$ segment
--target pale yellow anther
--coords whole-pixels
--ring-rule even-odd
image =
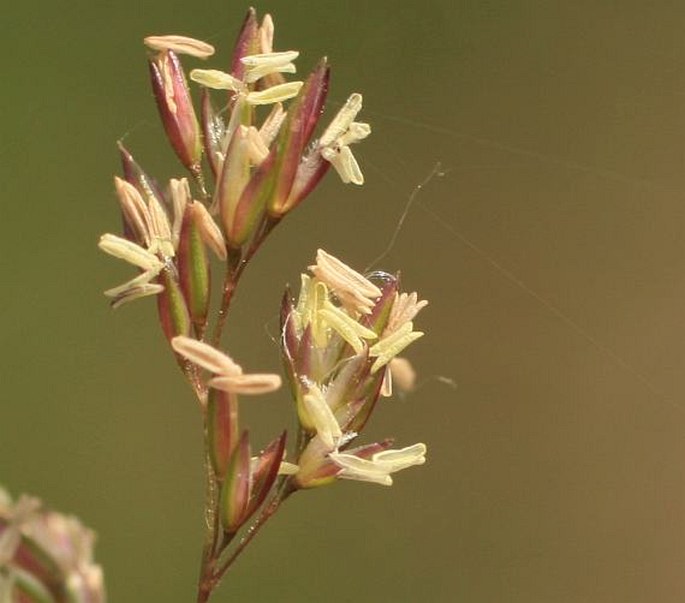
[[[412,332],[413,324],[409,322],[404,324],[394,332],[377,343],[372,346],[369,351],[369,355],[376,358],[371,369],[372,373],[384,366],[405,348],[414,341],[423,336],[424,332]]]
[[[342,146],[338,148],[325,147],[321,149],[321,156],[332,164],[344,184],[352,183],[361,186],[364,182],[364,177],[354,155],[348,146]]]
[[[339,111],[321,137],[319,142],[321,146],[327,146],[338,140],[342,135],[346,133],[352,123],[362,107],[362,95],[358,93],[353,93]]]
[[[280,65],[274,65],[267,63],[263,63],[247,69],[245,76],[245,80],[248,84],[253,83],[266,76],[275,73],[296,73],[296,67],[293,62]]]
[[[159,271],[145,271],[123,284],[113,288],[104,291],[105,296],[116,300],[122,297],[130,298],[133,294],[142,293],[142,295],[138,295],[133,299],[161,292],[164,288],[163,286],[149,283],[158,275]],[[131,302],[131,299],[126,300]]]
[[[251,105],[261,105],[270,104],[283,101],[295,97],[303,85],[303,81],[297,81],[293,82],[289,82],[270,87],[265,90],[250,92],[246,95],[246,102]]]
[[[300,335],[306,326],[311,320],[311,304],[310,300],[311,296],[312,280],[307,274],[301,274],[300,290],[297,303],[292,314],[292,316],[295,321],[295,328]]]
[[[163,265],[162,261],[155,255],[139,245],[121,237],[110,234],[105,234],[101,236],[98,246],[106,253],[123,260],[144,270],[157,273],[162,269]]]
[[[355,92],[348,99],[319,140],[319,145],[321,156],[332,164],[344,183],[351,183],[359,185],[364,184],[364,178],[356,159],[348,146],[365,138],[371,133],[370,124],[354,122],[354,119],[362,107],[362,96]]]
[[[363,276],[332,255],[322,249],[318,249],[316,259],[317,265],[309,267],[321,281],[325,282],[329,279],[329,286],[335,290],[336,286],[342,289],[353,289],[358,291],[363,295],[375,298],[379,297],[382,293],[379,288]],[[334,287],[332,283],[336,283]]]
[[[328,457],[342,469],[337,477],[361,481],[365,481],[388,486],[393,484],[390,474],[415,465],[425,464],[426,444],[419,443],[399,450],[387,450],[374,454],[371,459],[363,459],[352,454],[332,452]]]
[[[309,267],[310,271],[321,281],[329,287],[346,307],[364,314],[370,313],[374,305],[374,300],[381,296],[381,290],[367,279],[333,256],[320,249],[317,252],[316,265]]]
[[[368,137],[371,133],[371,129],[370,124],[358,122],[352,122],[349,127],[348,130],[337,139],[338,145],[344,146],[358,142]]]
[[[382,451],[374,454],[371,458],[372,463],[384,469],[390,473],[396,472],[412,466],[425,464],[426,460],[425,457],[427,450],[426,444],[418,443],[401,449],[391,449]]]
[[[364,340],[376,339],[376,333],[362,325],[344,311],[327,300],[319,311],[319,315],[324,322],[341,336],[352,347],[356,354],[361,353],[365,346]]]
[[[161,293],[164,289],[163,285],[152,283],[145,283],[133,286],[128,283],[121,287],[105,291],[105,295],[112,298],[111,308],[116,309],[125,304],[139,299]],[[114,292],[120,289],[115,295]]]
[[[154,35],[144,38],[144,44],[153,50],[161,51],[170,50],[178,54],[183,54],[202,59],[205,59],[213,55],[215,51],[214,47],[207,43],[193,38],[179,35],[162,35],[160,36]]]
[[[208,381],[208,385],[213,388],[232,393],[250,395],[258,395],[273,392],[280,388],[281,384],[281,377],[275,374],[243,374],[232,376],[220,376],[212,378]]]
[[[328,298],[328,290],[325,284],[320,282],[314,281],[310,293],[310,300],[308,310],[308,318],[311,325],[312,332],[312,336],[316,345],[321,348],[325,347],[328,343],[329,337],[329,328],[321,313]]]
[[[418,300],[418,296],[415,291],[410,294],[404,293],[396,293],[390,313],[387,324],[384,330],[384,335],[394,332],[404,324],[413,320],[420,310],[428,305],[428,301],[424,300]]]
[[[312,386],[307,394],[304,395],[303,402],[304,408],[312,423],[317,434],[326,448],[331,451],[337,448],[338,443],[342,437],[342,432],[338,423],[321,390],[317,386]]]
[[[299,55],[299,51],[282,51],[280,52],[273,52],[244,56],[239,60],[249,69],[251,69],[262,66],[270,66],[276,68],[289,63],[296,59]]]
[[[243,374],[242,368],[227,355],[208,344],[183,335],[172,338],[171,343],[172,347],[176,352],[195,364],[214,374],[224,376],[235,376]]]
[[[208,88],[222,90],[230,90],[236,92],[241,92],[245,90],[243,82],[230,74],[219,70],[209,69],[195,69],[190,72],[190,79]]]
[[[362,459],[351,454],[332,452],[329,457],[341,470],[338,474],[339,478],[375,483],[380,485],[389,486],[393,485],[392,479],[388,473],[377,467],[370,461],[366,459]]]

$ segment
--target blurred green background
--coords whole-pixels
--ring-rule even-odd
[[[373,134],[357,151],[368,184],[361,188],[345,187],[332,175],[275,233],[246,275],[227,345],[246,368],[277,370],[277,309],[283,286],[295,282],[320,245],[360,269],[385,249],[413,190],[440,161],[446,175],[432,179],[417,196],[393,248],[379,265],[403,272],[404,284],[432,302],[418,322],[428,335],[410,351],[422,381],[414,395],[380,405],[366,437],[396,436],[398,444],[428,443],[429,464],[399,475],[392,489],[350,482],[295,496],[241,559],[215,601],[346,602],[668,603],[685,601],[685,302],[685,9],[680,2],[429,1],[319,2],[258,2],[276,18],[278,49],[300,48],[299,70],[306,71],[324,53],[334,66],[329,116],[351,91],[362,91]],[[163,137],[149,89],[142,36],[153,33],[183,33],[207,40],[221,49],[213,66],[224,66],[247,4],[167,1],[73,2],[12,2],[3,9],[4,73],[0,151],[3,193],[0,245],[3,308],[0,314],[2,409],[0,416],[0,480],[13,492],[37,493],[55,508],[76,514],[99,532],[98,558],[104,564],[111,602],[193,602],[201,533],[201,445],[197,410],[163,343],[150,299],[111,313],[101,292],[132,273],[96,250],[99,233],[120,228],[111,177],[120,170],[114,141],[121,138],[148,170],[163,180],[181,172]],[[276,395],[249,403],[246,413],[257,441],[264,442],[291,419],[288,400]]]

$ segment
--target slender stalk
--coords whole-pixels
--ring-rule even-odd
[[[215,574],[217,584],[240,555],[247,546],[254,538],[271,517],[276,513],[282,503],[292,494],[297,490],[292,486],[291,479],[285,479],[270,501],[263,507],[259,516],[247,530],[238,544],[227,559],[220,565]]]
[[[240,279],[249,262],[259,249],[269,234],[281,220],[266,217],[262,220],[259,228],[250,245],[245,251],[239,250],[229,250],[226,275],[223,288],[222,301],[210,342],[214,346],[218,346],[224,330],[231,302]]]
[[[206,532],[199,575],[197,603],[205,603],[228,569],[271,516],[276,512],[280,505],[294,490],[289,484],[289,480],[284,480],[271,501],[265,506],[257,519],[247,531],[236,548],[221,566],[217,568],[221,556],[233,540],[235,534],[223,535],[223,540],[219,542],[220,531],[218,507],[218,484],[209,457],[209,440],[205,423],[204,435],[206,492],[205,499],[205,508]],[[218,347],[225,328],[231,303],[241,277],[249,261],[259,249],[268,235],[280,221],[267,216],[262,221],[247,250],[233,249],[228,251],[227,266],[223,287],[221,303],[210,341],[212,345]],[[206,392],[197,375],[197,371],[191,374],[184,370],[201,402],[206,398]]]
[[[247,262],[241,250],[230,249],[228,253],[226,274],[224,280],[221,304],[217,316],[217,320],[210,341],[213,346],[218,346],[220,342],[228,315],[228,311],[236,288],[243,271],[246,266]]]

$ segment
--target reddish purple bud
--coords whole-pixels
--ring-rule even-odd
[[[135,160],[129,151],[125,148],[121,142],[117,142],[122,163],[122,167],[125,180],[137,188],[141,195],[145,198],[153,197],[163,206],[167,205],[165,196],[155,180],[147,174]]]
[[[210,459],[217,479],[223,480],[225,475],[230,457],[238,442],[238,402],[235,394],[210,388],[208,397],[207,414],[207,425]]]
[[[164,128],[174,150],[184,166],[195,175],[199,174],[202,148],[199,125],[195,113],[186,79],[178,57],[171,51],[162,51],[149,62],[152,87]]]
[[[382,293],[380,297],[376,300],[371,313],[362,317],[361,324],[371,329],[378,334],[382,333],[386,325],[399,288],[399,275],[392,275],[388,273],[380,271],[376,271],[367,276],[370,281],[381,289]]]
[[[272,194],[276,173],[276,153],[273,149],[266,159],[262,162],[254,173],[245,187],[235,209],[232,221],[231,234],[226,233],[232,245],[238,247],[245,243],[256,230],[260,220],[264,217],[265,207]]]
[[[186,206],[181,228],[177,253],[177,261],[179,273],[179,280],[191,318],[197,334],[202,337],[206,326],[210,295],[210,266],[208,261],[206,248],[201,236],[197,221],[197,201]]]
[[[230,534],[236,532],[245,521],[251,494],[251,461],[249,440],[247,431],[243,431],[239,442],[230,457],[221,491],[220,510],[223,529]]]
[[[277,477],[281,462],[283,459],[287,434],[285,430],[278,439],[273,440],[259,456],[256,465],[253,470],[253,478],[252,495],[245,518],[246,520],[259,508],[266,498],[274,483]]]
[[[245,72],[245,67],[240,59],[246,56],[259,53],[260,49],[258,30],[259,28],[255,9],[251,7],[248,11],[244,20],[233,51],[231,66],[231,74],[238,79],[243,79]]]
[[[330,68],[325,57],[323,57],[308,78],[303,87],[296,101],[296,108],[300,113],[297,119],[301,121],[303,148],[307,145],[322,114],[327,96],[330,78]]]
[[[326,59],[322,59],[306,81],[297,97],[290,108],[285,122],[281,129],[277,143],[277,160],[275,169],[277,173],[273,191],[269,200],[268,211],[272,216],[281,217],[295,206],[288,203],[291,191],[304,152],[322,112],[327,94],[330,71]]]
[[[285,205],[291,209],[295,207],[307,196],[311,193],[325,175],[331,166],[330,162],[325,160],[321,155],[319,149],[313,149],[304,158],[300,163],[297,170],[290,193]]]
[[[299,346],[295,358],[294,370],[297,377],[310,375],[316,364],[316,358],[312,357],[316,354],[316,347],[313,340],[312,327],[309,323],[305,328],[300,339]]]

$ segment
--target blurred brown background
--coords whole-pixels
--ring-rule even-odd
[[[685,173],[685,9],[680,2],[431,1],[319,2],[258,2],[276,18],[278,49],[299,48],[301,72],[326,53],[334,67],[329,114],[353,91],[361,91],[374,133],[356,152],[368,181],[362,189],[343,186],[333,175],[276,233],[247,274],[227,346],[246,367],[277,370],[276,317],[281,290],[311,261],[319,245],[362,268],[386,247],[412,191],[440,161],[446,175],[431,180],[418,195],[395,244],[380,266],[403,272],[405,285],[432,302],[418,322],[428,335],[411,349],[422,383],[413,395],[381,405],[366,437],[396,436],[399,444],[427,441],[430,463],[399,475],[392,489],[348,482],[295,497],[241,559],[216,601],[265,602],[673,603],[685,600],[685,371]],[[149,90],[142,37],[151,33],[186,33],[218,45],[217,67],[224,65],[247,5],[234,2],[123,1],[111,3],[74,2],[13,2],[4,9],[0,167],[4,191],[0,224],[1,353],[0,481],[12,491],[37,493],[56,508],[77,514],[99,531],[98,557],[105,567],[111,602],[192,602],[200,547],[202,479],[198,412],[161,339],[149,299],[112,313],[100,292],[131,273],[96,250],[98,235],[119,228],[111,178],[120,169],[114,142],[121,137],[147,169],[163,180],[180,172],[165,142]],[[249,404],[248,419],[263,442],[291,418],[288,400],[276,395]]]

